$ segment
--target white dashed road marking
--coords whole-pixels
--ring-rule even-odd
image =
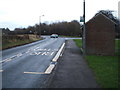
[[[22,53],[19,53],[15,55],[10,57],[11,58],[7,58],[4,60],[0,61],[0,63],[7,62],[8,62],[14,59],[23,55]]]

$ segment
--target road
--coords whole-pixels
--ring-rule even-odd
[[[65,41],[65,38],[51,38],[47,37],[46,39],[29,44],[5,50],[2,51],[2,61],[1,59],[0,63],[2,63],[2,70],[1,68],[0,73],[2,73],[2,88],[40,88],[44,87],[44,86],[49,78],[50,69],[49,71],[48,69],[52,63],[51,62],[52,60],[58,52],[58,51],[61,47]]]
[[[82,39],[80,38],[66,38],[62,37],[56,38],[50,38],[50,36],[42,36],[46,39],[40,41],[34,42],[26,45],[20,46],[5,50],[2,51],[2,59],[0,59],[0,64],[2,64],[2,68],[0,68],[0,75],[2,72],[2,88],[42,88],[46,86],[48,79],[49,81],[50,74],[55,66],[57,64],[55,63],[60,54],[61,51],[64,45],[65,41],[65,40],[72,39]]]

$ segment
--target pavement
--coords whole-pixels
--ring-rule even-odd
[[[94,73],[92,71],[88,66],[87,63],[83,57],[82,53],[80,49],[81,48],[78,48],[73,40],[67,40],[65,45],[65,49],[63,53],[62,58],[61,56],[58,60],[58,62],[54,70],[51,75],[52,75],[50,80],[49,81],[48,85],[45,87],[50,88],[99,88],[99,86],[96,82]]]

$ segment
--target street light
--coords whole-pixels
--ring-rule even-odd
[[[86,50],[86,32],[85,19],[85,0],[83,2],[83,17],[84,21],[84,25],[83,29],[84,27],[83,32],[83,54],[84,56],[86,52],[85,48]]]
[[[41,17],[45,16],[44,15],[40,15],[42,16],[39,16],[39,28],[40,34],[39,34],[41,37]]]

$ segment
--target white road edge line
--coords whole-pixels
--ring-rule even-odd
[[[60,49],[56,55],[53,59],[52,61],[55,62],[57,61],[65,45],[65,44],[64,42]]]
[[[63,44],[58,52],[54,58],[53,58],[52,62],[56,62],[60,55],[65,45],[65,43],[63,43]],[[55,64],[50,64],[50,66],[46,69],[45,74],[50,74],[54,68],[55,66]]]
[[[56,65],[52,64],[46,69],[45,74],[50,74],[55,66]]]

